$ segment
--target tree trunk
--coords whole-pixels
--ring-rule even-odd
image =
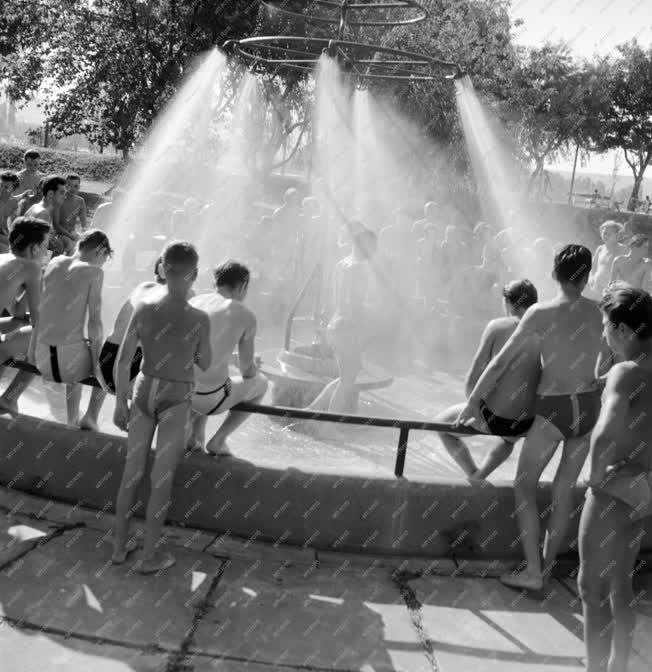
[[[122,154],[122,158],[125,162],[126,161],[129,159],[129,149],[128,147],[123,147],[121,150]]]
[[[636,208],[645,170],[646,166],[642,166],[640,172],[635,176],[634,181],[634,185],[628,203],[627,209],[632,211],[636,210]]]

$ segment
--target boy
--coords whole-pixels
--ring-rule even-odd
[[[599,231],[603,244],[598,247],[594,256],[595,263],[589,279],[589,288],[597,298],[601,297],[603,292],[607,287],[610,281],[614,260],[618,257],[625,254],[627,247],[619,242],[623,229],[622,225],[617,222],[612,220],[608,220],[601,225]]]
[[[538,351],[532,349],[512,365],[496,388],[491,391],[482,403],[476,429],[501,437],[501,441],[491,452],[482,466],[478,469],[464,441],[453,434],[439,433],[440,439],[451,456],[470,479],[485,479],[510,456],[517,438],[524,435],[534,423],[533,408],[539,373]],[[509,339],[528,308],[536,303],[538,299],[536,287],[528,280],[512,281],[503,288],[503,304],[506,317],[491,320],[485,329],[466,381],[466,395],[470,393],[486,367]],[[443,411],[435,421],[450,423],[455,421],[463,405],[459,404]]]
[[[0,255],[0,311],[8,310],[12,317],[0,319],[0,365],[10,358],[26,357],[30,363],[34,363],[34,349],[33,330],[38,327],[41,290],[42,264],[47,254],[50,231],[48,225],[39,220],[19,217],[15,220],[9,239],[11,253]],[[34,378],[33,374],[19,370],[14,379],[0,398],[0,412],[18,413],[17,399]],[[22,294],[29,308],[29,318],[15,309]]]
[[[645,236],[641,234],[636,234],[629,240],[629,253],[615,258],[611,274],[610,285],[617,283],[625,283],[635,288],[647,290],[650,282],[650,273],[652,269],[652,262],[646,258],[649,250],[649,239]]]
[[[25,213],[34,205],[42,201],[43,195],[43,187],[45,180],[41,179],[33,191],[29,191],[16,197],[20,200],[18,201],[17,216],[25,216]]]
[[[35,356],[36,364],[44,379],[66,384],[68,424],[86,429],[97,430],[97,415],[106,394],[96,387],[92,393],[88,411],[80,423],[79,410],[82,389],[79,383],[92,375],[97,367],[102,341],[101,309],[103,276],[102,267],[112,253],[108,238],[102,231],[90,229],[80,237],[75,255],[71,257],[59,256],[49,263],[44,274],[39,326],[36,330],[36,343]],[[84,336],[84,326],[88,318],[88,341]]]
[[[7,253],[9,250],[9,227],[16,214],[18,206],[18,200],[13,194],[16,188],[18,178],[16,174],[10,171],[0,172],[0,253]]]
[[[19,198],[24,196],[28,192],[34,192],[43,175],[39,172],[40,156],[39,152],[35,150],[27,150],[24,155],[24,169],[18,172],[19,186],[17,190],[17,194]]]
[[[254,357],[257,322],[255,314],[243,303],[248,289],[250,273],[245,266],[231,259],[217,267],[214,274],[217,293],[199,295],[190,300],[190,304],[207,314],[211,325],[211,346],[214,358],[210,369],[203,374],[199,370],[196,374],[197,388],[193,395],[192,403],[194,414],[190,449],[203,449],[207,417],[229,411],[221,426],[206,447],[208,453],[214,455],[230,454],[225,440],[249,417],[247,413],[229,410],[242,401],[258,402],[265,394],[268,380],[258,372]],[[242,375],[230,379],[228,365],[232,353],[237,345],[239,356],[237,361]]]
[[[84,199],[78,195],[80,188],[80,176],[74,173],[70,173],[66,176],[65,191],[65,197],[61,205],[59,225],[55,229],[64,250],[64,254],[72,254],[78,237],[76,230],[78,225],[82,231],[86,229],[86,207]]]
[[[458,418],[459,425],[482,416],[482,402],[520,356],[536,347],[542,364],[534,409],[535,419],[521,450],[514,487],[516,509],[525,559],[524,571],[502,576],[500,581],[513,588],[540,591],[549,577],[570,522],[573,503],[573,489],[589,450],[589,434],[597,419],[600,406],[600,393],[595,377],[595,368],[601,348],[602,318],[597,303],[582,296],[587,284],[592,264],[592,254],[585,246],[570,244],[562,248],[554,257],[553,275],[560,288],[556,298],[530,307],[505,345],[486,368],[468,397],[467,405]],[[542,558],[539,545],[541,517],[538,510],[537,493],[539,479],[561,442],[563,444],[562,455],[553,483],[551,497],[554,504],[547,521],[547,529]]]
[[[116,504],[113,563],[120,565],[134,548],[133,541],[128,539],[129,518],[135,507],[135,498],[143,476],[154,433],[157,429],[157,443],[151,474],[152,486],[146,512],[146,529],[143,553],[136,570],[142,573],[155,573],[173,566],[176,560],[168,553],[162,554],[157,548],[169,506],[174,474],[186,447],[194,382],[194,363],[204,372],[211,364],[211,354],[208,315],[188,304],[188,294],[198,274],[198,256],[194,247],[186,242],[174,242],[167,245],[162,254],[162,272],[167,282],[165,295],[154,301],[141,303],[136,307],[122,343],[118,359],[114,421],[118,428],[128,432],[128,445],[125,466]],[[134,384],[130,409],[128,405],[131,366],[139,341],[143,352],[142,368]]]
[[[54,175],[45,179],[43,183],[43,194],[41,202],[31,206],[25,214],[25,216],[40,219],[53,226],[55,210],[61,207],[66,195],[65,188],[66,183],[64,179],[58,175]]]

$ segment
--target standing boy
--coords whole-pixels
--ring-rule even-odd
[[[62,245],[65,254],[73,254],[78,235],[76,230],[78,226],[82,231],[86,229],[86,207],[84,199],[78,195],[80,188],[80,176],[74,173],[70,173],[66,176],[65,191],[65,197],[61,205],[59,225],[55,227],[55,231]]]
[[[24,169],[19,171],[17,175],[20,181],[17,193],[21,198],[27,192],[34,192],[36,188],[43,176],[39,171],[40,159],[40,155],[38,151],[34,150],[27,150],[24,155]]]
[[[135,310],[121,346],[118,358],[114,422],[118,428],[129,433],[126,461],[117,501],[112,563],[123,563],[134,545],[128,538],[130,516],[135,508],[135,498],[143,476],[154,433],[158,427],[157,444],[151,474],[151,490],[146,512],[146,529],[143,553],[137,569],[142,573],[155,573],[171,567],[175,562],[174,557],[157,549],[170,502],[174,474],[180,459],[185,452],[190,420],[192,394],[194,387],[194,364],[203,370],[208,369],[211,359],[208,315],[188,304],[188,295],[198,273],[198,256],[194,247],[188,242],[174,242],[167,245],[162,254],[162,272],[166,280],[167,292],[158,300],[140,303]],[[143,353],[142,368],[136,379],[129,409],[130,369],[139,342]]]
[[[18,181],[16,174],[10,171],[0,172],[0,253],[5,253],[9,251],[9,226],[16,215],[18,204],[18,200],[13,194],[16,188]]]

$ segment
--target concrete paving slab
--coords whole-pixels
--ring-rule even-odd
[[[249,562],[234,560],[225,570],[213,603],[196,630],[191,651],[266,663],[346,670],[370,669],[377,670],[407,670],[411,672],[430,669],[422,644],[415,631],[401,595],[387,570],[370,569],[363,571],[348,568],[313,568],[308,571],[292,567],[279,568],[277,563],[261,561],[254,556]]]
[[[228,533],[214,535],[212,543],[205,548],[206,552],[219,557],[228,557],[234,559],[246,559],[251,558],[253,553],[258,557],[266,561],[279,563],[291,566],[309,566],[315,563],[316,553],[312,548],[285,544],[281,538],[277,543],[269,543],[256,541],[258,535],[254,534],[251,538],[247,539],[232,536]]]
[[[33,521],[26,517],[17,515],[9,516],[0,516],[0,567],[4,566],[34,547],[38,542],[52,532],[52,528],[47,522],[39,521]]]
[[[205,596],[221,566],[220,561],[210,556],[183,549],[175,549],[177,565],[158,576],[143,577],[133,571],[133,559],[119,567],[110,564],[111,545],[104,535],[95,531],[82,528],[66,533],[33,550],[0,573],[1,606],[5,615],[15,620],[83,635],[105,638],[111,642],[125,642],[142,647],[156,643],[165,648],[178,648],[190,629],[196,607]]]
[[[0,626],[0,655],[4,669],[16,672],[81,672],[165,672],[168,655],[159,653],[147,653],[136,649],[94,643],[72,637],[68,638],[58,635],[47,634],[39,631],[28,631],[10,627],[5,623]]]
[[[574,602],[574,598],[560,585],[556,585],[544,601],[536,601],[505,587],[496,579],[443,579],[436,577],[427,577],[407,582],[420,604],[421,627],[443,669],[468,669],[487,670],[516,669],[576,669],[584,652],[581,627],[574,614],[579,608]]]

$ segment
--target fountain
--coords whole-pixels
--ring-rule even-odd
[[[452,79],[461,75],[458,65],[425,55],[351,40],[361,26],[384,28],[413,25],[427,18],[428,12],[413,0],[352,1],[333,2],[322,0],[280,2],[271,0],[261,3],[272,14],[314,25],[338,26],[332,37],[272,35],[226,42],[224,48],[255,70],[269,67],[316,73],[315,142],[312,149],[316,159],[318,177],[326,206],[350,233],[352,217],[345,210],[359,214],[364,222],[370,214],[361,199],[367,191],[370,165],[374,158],[365,146],[371,126],[370,95],[363,87],[373,81],[428,81],[438,78]],[[337,363],[327,339],[322,317],[324,292],[328,290],[328,273],[336,232],[326,227],[319,239],[319,261],[310,271],[289,312],[286,323],[283,348],[276,356],[276,365],[265,361],[261,369],[273,382],[272,402],[277,405],[307,407],[328,383],[339,376]],[[392,384],[394,378],[386,369],[366,363],[356,380],[357,393],[351,406],[356,410],[359,391],[386,388]],[[293,345],[292,332],[299,308],[312,293],[313,335],[311,344]],[[356,166],[353,184],[347,184],[348,166]],[[349,209],[341,204],[348,200]]]

